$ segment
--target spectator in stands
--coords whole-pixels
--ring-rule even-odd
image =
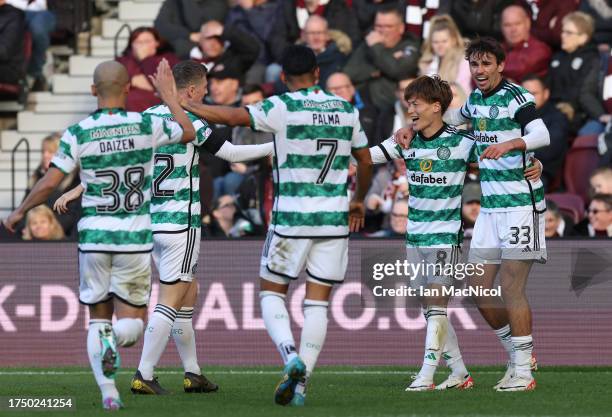
[[[537,116],[541,118],[548,129],[550,136],[550,145],[535,151],[536,158],[540,160],[543,164],[543,170],[541,178],[544,184],[546,190],[548,190],[550,184],[557,178],[562,175],[561,170],[564,158],[568,148],[569,134],[569,123],[565,115],[558,110],[549,100],[550,96],[550,90],[545,83],[544,79],[534,74],[529,74],[523,78],[522,86],[530,92],[534,97]]]
[[[43,91],[48,89],[47,83],[42,71],[46,60],[46,53],[50,43],[50,35],[53,31],[55,27],[56,21],[55,15],[47,9],[47,0],[7,0],[7,3],[25,12],[26,28],[30,33],[32,41],[32,50],[30,59],[27,68],[27,74],[29,79],[32,83],[31,91]]]
[[[392,8],[396,8],[401,11],[400,0],[352,0],[352,7],[355,11],[359,25],[359,29],[362,37],[366,36],[368,32],[372,30],[376,14],[380,11]]]
[[[555,202],[550,200],[546,200],[545,225],[545,237],[550,238],[570,236],[574,234],[573,231],[574,224],[570,219],[563,216]]]
[[[244,76],[256,60],[259,54],[259,46],[256,39],[241,30],[230,27],[224,27],[219,21],[210,21],[202,25],[198,47],[194,47],[189,56],[193,59],[201,62],[210,70],[214,65],[219,69],[226,67],[231,67],[240,74],[239,81],[244,82]]]
[[[436,1],[426,0],[400,0],[400,13],[405,17],[406,31],[413,34],[420,39],[426,39],[430,30],[431,22],[435,15],[450,14],[453,0],[440,0]]]
[[[464,237],[471,237],[476,220],[480,212],[481,204],[481,188],[478,182],[469,182],[464,185],[462,197],[462,208],[461,208],[464,233]]]
[[[598,51],[594,44],[590,43],[594,30],[592,17],[582,12],[574,12],[569,14],[563,19],[562,42],[562,50],[554,55],[551,61],[549,75],[551,94],[551,99],[569,119],[573,131],[578,131],[578,135],[597,134],[603,132],[605,124],[612,119],[610,115],[606,113],[603,106],[601,90],[599,86],[600,60]]]
[[[55,216],[52,210],[46,205],[42,204],[29,211],[26,218],[26,225],[23,231],[22,236],[23,240],[60,240],[65,238],[64,232],[62,227]]]
[[[588,211],[588,218],[577,224],[575,228],[576,234],[581,236],[598,237],[612,237],[612,194],[596,194],[592,199]]]
[[[41,161],[39,165],[29,178],[28,185],[24,197],[28,195],[30,191],[34,186],[46,173],[49,168],[52,159],[58,149],[61,135],[57,132],[44,138],[41,144]],[[76,225],[80,217],[80,200],[78,199],[69,204],[69,210],[63,214],[59,214],[57,217],[64,231],[65,235],[69,236],[76,232]],[[81,184],[77,170],[71,174],[67,175],[57,188],[49,197],[46,204],[49,208],[53,207],[54,203],[65,192]]]
[[[253,227],[248,221],[238,216],[234,197],[230,195],[223,195],[215,200],[212,211],[212,220],[210,224],[204,231],[206,236],[215,237],[231,237],[236,238],[251,234]]]
[[[458,25],[460,30],[464,37],[470,38],[490,36],[500,40],[502,39],[501,30],[501,14],[503,9],[507,6],[515,2],[512,0],[452,0],[451,9],[450,14]]]
[[[448,15],[440,15],[432,18],[430,22],[428,38],[424,41],[421,51],[421,57],[419,61],[420,75],[430,75],[437,74],[444,80],[450,82],[456,82],[467,92],[471,92],[471,76],[468,62],[465,58],[465,43],[453,19]]]
[[[562,20],[564,16],[576,10],[578,6],[578,0],[561,1],[557,0],[523,0],[523,2],[531,11],[531,32],[534,36],[547,44],[554,50],[559,49],[561,40]]]
[[[610,51],[610,47],[612,44],[612,6],[610,1],[596,0],[580,0],[579,10],[588,14],[594,18],[594,32],[593,36],[594,42],[602,47],[601,51]]]
[[[369,98],[369,94],[367,89],[360,91],[355,88],[347,74],[340,72],[336,72],[328,77],[326,85],[326,89],[333,94],[341,97],[355,106],[359,111],[359,118],[370,145],[371,147],[379,138],[377,136],[377,127],[378,113],[376,109]]]
[[[274,80],[265,80],[265,70],[268,65],[272,63],[272,57],[269,45],[269,41],[277,14],[278,5],[276,0],[238,0],[237,4],[230,10],[225,21],[225,26],[235,28],[247,33],[257,40],[259,47],[259,55],[255,63],[248,72],[245,77],[245,84],[257,84]]]
[[[413,123],[408,120],[408,110],[407,112],[408,105],[405,99],[404,94],[405,90],[414,79],[415,78],[406,78],[398,82],[398,87],[395,94],[397,99],[394,106],[395,113],[394,115],[392,132],[394,132],[401,128],[405,127]],[[386,138],[385,136],[383,140]]]
[[[209,90],[209,95],[205,98],[205,102],[211,104],[232,106],[237,107],[241,106],[241,98],[240,79],[242,75],[239,67],[232,66],[231,64],[226,65],[222,63],[214,66],[208,74]],[[204,163],[213,179],[213,201],[224,194],[233,195],[236,191],[244,178],[244,173],[239,172],[241,165],[231,164],[212,155],[202,154],[200,158],[201,163]],[[226,140],[232,137],[232,128],[224,125],[213,125],[213,131],[211,138],[219,136]]]
[[[127,102],[126,106],[127,110],[140,112],[154,105],[161,104],[160,98],[156,95],[155,90],[148,77],[155,74],[159,62],[163,59],[167,60],[172,67],[179,61],[175,54],[171,52],[168,46],[160,37],[157,31],[151,27],[139,27],[131,32],[126,48],[117,60],[126,67],[131,80],[131,88],[127,98]]]
[[[203,23],[213,20],[224,22],[228,9],[228,2],[225,0],[165,0],[155,21],[155,27],[159,32],[161,37],[169,42],[180,59],[188,59],[192,49],[197,46],[200,38],[200,30]]]
[[[531,21],[530,17],[525,9],[518,5],[512,5],[505,8],[502,13],[502,19],[501,23],[504,40],[503,46],[506,53],[506,59],[503,74],[506,77],[515,82],[520,83],[525,75],[533,73],[542,77],[546,75],[552,53],[551,49],[543,42],[530,33],[531,25]]]
[[[278,3],[279,8],[270,40],[270,47],[274,62],[280,62],[281,55],[287,46],[295,43],[300,39],[302,31],[309,16],[316,14],[326,18],[330,29],[341,31],[349,37],[353,45],[357,45],[362,39],[355,12],[347,3],[346,0],[330,0],[326,2],[321,0],[285,0]]]
[[[419,50],[419,41],[413,34],[405,34],[405,28],[402,17],[394,8],[377,12],[374,29],[367,35],[364,42],[354,51],[345,67],[344,71],[359,88],[367,88],[373,103],[380,113],[392,113],[394,107],[397,82],[402,79],[416,76],[418,68]]]
[[[331,39],[330,33],[326,19],[318,15],[312,15],[307,19],[302,32],[302,39],[305,45],[312,49],[316,56],[320,72],[319,79],[319,85],[325,86],[328,77],[333,73],[341,70],[347,59],[347,54],[341,52],[335,41]],[[347,36],[341,33],[338,36]],[[347,37],[346,42],[351,41]]]
[[[24,66],[25,58],[24,49],[25,21],[24,12],[6,3],[6,0],[0,0],[0,84],[17,84],[24,78]]]
[[[591,188],[591,195],[600,194],[612,194],[612,168],[609,166],[596,169],[591,175],[589,180]]]

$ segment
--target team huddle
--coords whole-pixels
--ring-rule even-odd
[[[492,288],[499,273],[503,296],[475,299],[478,308],[510,356],[506,372],[495,388],[499,391],[534,390],[531,315],[524,289],[532,262],[546,260],[543,219],[544,204],[540,162],[533,159],[532,150],[549,144],[548,130],[535,115],[534,99],[526,90],[501,78],[505,56],[496,41],[482,38],[471,43],[466,53],[476,88],[460,111],[447,110],[453,95],[448,84],[437,77],[419,76],[404,92],[412,125],[370,149],[356,107],[317,86],[319,72],[313,51],[303,46],[290,46],[283,55],[281,79],[290,91],[242,108],[203,105],[207,92],[206,67],[191,61],[183,61],[171,68],[164,60],[151,80],[164,103],[140,113],[124,111],[130,81],[124,66],[111,60],[96,67],[92,92],[98,99],[98,110],[66,130],[48,172],[4,223],[10,231],[28,210],[42,203],[67,174],[80,167],[81,185],[59,198],[55,208],[65,211],[67,202],[82,196],[83,213],[79,225],[80,302],[90,307],[87,347],[91,368],[101,392],[103,409],[114,410],[124,407],[114,379],[121,362],[118,348],[133,345],[145,333],[140,363],[130,385],[133,394],[168,394],[153,373],[171,337],[175,341],[184,369],[185,392],[214,392],[219,387],[202,374],[197,358],[192,317],[199,290],[195,278],[200,242],[199,152],[204,151],[231,162],[245,161],[273,156],[274,206],[260,265],[260,307],[265,326],[284,363],[282,378],[274,391],[274,401],[281,405],[304,406],[309,381],[326,338],[329,300],[334,284],[343,282],[348,264],[349,234],[363,228],[365,213],[364,199],[372,177],[373,165],[403,158],[410,192],[406,243],[408,262],[458,262],[462,244],[461,197],[467,169],[478,166],[483,193],[482,211],[476,223],[469,253],[469,262],[484,264],[484,275],[468,280],[468,285]],[[420,300],[427,325],[423,366],[405,391],[469,389],[475,384],[462,359],[457,336],[447,317],[448,297],[425,297]],[[208,123],[242,126],[274,134],[274,143],[236,146],[213,137]],[[297,280],[303,270],[307,277],[300,345],[296,346],[285,301],[291,281]],[[158,303],[144,326],[151,285],[151,256],[159,273],[161,282]],[[434,289],[454,285],[453,276],[423,275],[412,284]],[[444,382],[435,386],[433,378],[441,358],[453,371]],[[349,200],[348,171],[352,158],[357,167],[357,188]],[[463,131],[451,126],[471,122],[474,131]]]

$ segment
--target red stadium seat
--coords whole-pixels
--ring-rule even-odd
[[[585,209],[584,203],[581,197],[575,194],[567,193],[552,193],[546,195],[545,198],[557,204],[561,213],[568,215],[574,222],[576,224],[582,220],[584,216]]]
[[[588,136],[581,136],[576,138],[566,156],[564,168],[564,181],[568,192],[575,194],[581,197],[585,205],[589,202],[589,178],[592,172],[598,167],[599,159],[599,155],[597,149],[597,135],[590,135]]]

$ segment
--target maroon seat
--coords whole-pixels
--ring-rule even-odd
[[[568,215],[574,222],[576,224],[582,220],[584,216],[585,209],[584,203],[581,197],[575,194],[569,193],[552,193],[550,194],[546,194],[545,198],[557,204],[561,213]]]
[[[581,197],[585,206],[589,202],[589,178],[591,174],[598,166],[599,160],[599,156],[597,148],[597,135],[589,135],[587,136],[581,136],[576,138],[566,156],[564,167],[564,180],[567,191]]]

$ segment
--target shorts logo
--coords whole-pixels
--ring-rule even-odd
[[[480,119],[478,122],[478,129],[481,131],[486,131],[486,120],[484,119]]]
[[[419,164],[421,171],[426,172],[431,172],[433,164],[433,161],[428,159],[424,160],[422,160]]]
[[[447,160],[450,158],[451,154],[451,152],[449,148],[444,146],[437,149],[437,155],[440,160]]]
[[[499,114],[499,109],[496,105],[492,105],[489,110],[489,117],[493,119],[497,118],[497,117]]]
[[[194,275],[196,274],[196,272],[198,264],[196,262],[192,267],[191,273]]]

